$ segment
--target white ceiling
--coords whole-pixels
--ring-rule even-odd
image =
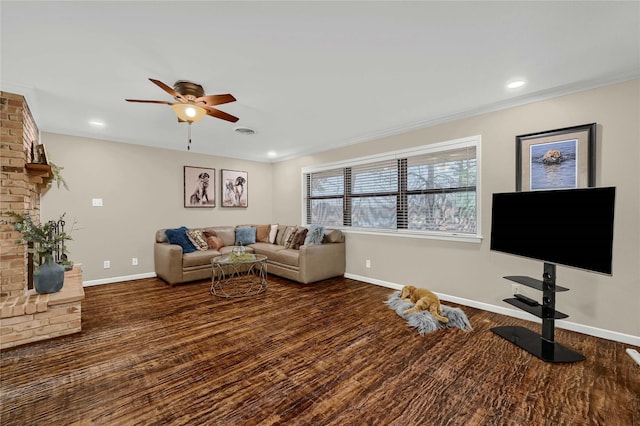
[[[186,151],[187,124],[179,124],[169,105],[125,103],[124,98],[172,101],[172,97],[147,80],[152,77],[171,85],[179,79],[201,83],[207,94],[232,93],[238,101],[218,108],[240,118],[236,124],[210,117],[192,125],[192,152],[264,161],[276,161],[371,139],[457,118],[640,76],[640,2],[397,2],[270,2],[166,2],[103,2],[1,1],[1,90],[25,95],[41,131],[60,133]],[[517,90],[507,90],[504,84],[515,78],[526,78],[527,86]],[[239,124],[257,130],[251,137],[233,132]],[[104,128],[93,128],[88,122],[94,118],[106,122]],[[277,157],[268,158],[267,151],[276,151]]]

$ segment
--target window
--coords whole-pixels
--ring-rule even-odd
[[[333,164],[303,169],[304,223],[341,227],[345,230],[364,232],[394,232],[399,234],[444,237],[467,237],[478,238],[479,158],[480,136],[467,138]]]

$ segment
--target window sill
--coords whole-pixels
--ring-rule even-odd
[[[361,228],[341,227],[330,227],[332,228],[339,229],[345,234],[351,234],[370,235],[394,237],[441,240],[479,244],[483,239],[481,235],[474,235],[458,233],[445,233],[422,231],[400,230],[373,230]]]

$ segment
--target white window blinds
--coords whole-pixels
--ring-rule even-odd
[[[480,137],[426,146],[409,151],[389,153],[372,158],[343,162],[338,166],[329,166],[311,171],[303,171],[305,215],[307,224],[348,227],[364,229],[425,231],[475,235],[477,231],[478,158],[477,153]]]

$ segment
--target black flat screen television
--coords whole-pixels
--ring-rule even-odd
[[[606,274],[612,274],[612,258],[614,211],[615,207],[615,187],[504,193],[493,193],[491,237],[490,250],[507,253]]]

